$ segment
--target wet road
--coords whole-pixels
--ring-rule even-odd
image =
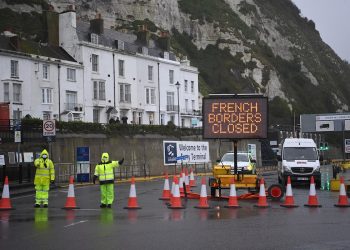
[[[338,192],[316,191],[321,208],[307,208],[303,206],[308,201],[309,188],[293,188],[295,202],[300,207],[292,209],[288,209],[280,207],[281,202],[269,202],[271,208],[263,209],[255,208],[256,200],[244,201],[238,201],[242,208],[238,209],[231,209],[223,208],[227,201],[208,201],[213,208],[208,210],[195,209],[194,206],[198,204],[198,200],[187,200],[185,210],[172,210],[167,208],[164,201],[157,200],[162,195],[163,180],[136,183],[138,202],[142,209],[138,210],[127,210],[122,208],[127,205],[130,186],[128,183],[116,185],[116,201],[112,209],[99,209],[99,185],[75,188],[75,192],[77,204],[81,209],[68,211],[61,209],[65,203],[67,195],[67,190],[56,190],[50,192],[50,209],[33,209],[34,196],[16,197],[11,199],[12,204],[17,210],[5,211],[0,211],[0,249],[7,249],[215,249],[349,249],[350,208],[337,208],[333,206],[338,201]],[[268,176],[267,183],[275,182],[277,176]],[[194,191],[199,192],[199,185]]]

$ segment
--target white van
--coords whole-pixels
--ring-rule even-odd
[[[321,184],[320,162],[319,155],[316,144],[313,139],[301,138],[286,138],[281,144],[281,153],[278,157],[278,180],[280,184],[285,185],[287,181],[288,176],[290,176],[292,183],[299,182],[304,182],[309,183],[312,175],[315,181],[316,187],[319,188]]]

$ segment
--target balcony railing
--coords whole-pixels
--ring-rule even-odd
[[[201,110],[184,109],[181,109],[181,114],[186,115],[199,116],[203,115],[202,114]]]
[[[83,110],[83,106],[82,104],[74,103],[65,103],[64,106],[65,110],[68,111],[82,112]]]
[[[176,112],[179,110],[179,106],[177,105],[168,105],[166,106],[167,110],[167,111],[171,111]]]

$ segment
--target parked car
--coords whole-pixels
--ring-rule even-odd
[[[255,165],[256,161],[252,159],[250,154],[247,152],[237,152],[237,172],[240,173],[244,172],[242,173],[250,174],[255,173]],[[228,152],[223,155],[223,156],[219,162],[219,164],[232,166],[231,167],[231,173],[234,174],[234,152]]]

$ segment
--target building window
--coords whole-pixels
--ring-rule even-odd
[[[92,62],[92,71],[94,72],[98,72],[99,68],[98,61],[99,57],[98,59],[98,55],[94,54],[93,53],[91,58]]]
[[[131,103],[131,88],[130,84],[120,84],[120,102]]]
[[[98,44],[99,44],[99,36],[97,34],[93,33],[91,33],[91,38],[90,36],[91,40],[91,43]]]
[[[174,70],[169,70],[169,82],[170,84],[174,84]]]
[[[93,122],[95,123],[99,123],[100,110],[98,109],[93,109]]]
[[[8,82],[5,82],[3,86],[4,86],[4,102],[9,102],[10,100],[10,93],[9,86],[10,86]]]
[[[76,70],[71,68],[67,68],[67,80],[72,81],[76,81]]]
[[[138,124],[142,124],[142,120],[143,114],[142,112],[138,112]]]
[[[18,61],[12,60],[11,60],[11,77],[13,78],[17,78],[19,77],[18,70]]]
[[[174,105],[174,92],[167,92],[167,111],[176,111],[176,109]]]
[[[13,86],[13,102],[16,103],[21,103],[22,101],[21,86],[21,84],[14,83]]]
[[[196,110],[195,109],[195,100],[193,100],[191,101],[192,105],[192,111]]]
[[[185,99],[185,112],[188,112],[188,99]]]
[[[124,77],[125,76],[124,67],[124,60],[118,60],[119,75],[119,76]]]
[[[52,104],[52,89],[48,88],[42,88],[42,103],[45,104]]]
[[[148,79],[149,81],[153,81],[153,66],[148,66]]]
[[[155,89],[153,88],[146,88],[146,104],[155,104]]]
[[[22,111],[18,109],[17,110],[13,110],[13,119],[16,120],[20,120],[22,117]]]
[[[98,100],[106,100],[105,91],[105,82],[103,81],[93,81],[93,99]]]
[[[49,69],[50,69],[48,64],[43,64],[43,79],[45,80],[49,80]]]
[[[165,125],[165,115],[163,114],[161,114],[160,119],[161,125]]]
[[[51,119],[51,112],[43,112],[43,120],[47,120]]]
[[[66,91],[66,109],[69,110],[74,110],[74,109],[77,105],[77,92],[73,91]]]
[[[191,81],[191,93],[194,93],[194,81]]]
[[[184,91],[187,92],[188,90],[188,82],[189,81],[185,80],[184,85]]]

